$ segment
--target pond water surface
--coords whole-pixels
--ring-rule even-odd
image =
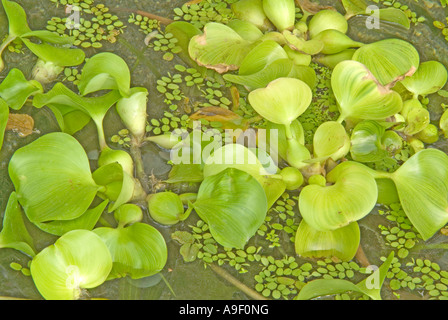
[[[114,299],[204,299],[208,300],[225,299],[243,300],[251,298],[219,276],[199,260],[187,264],[179,253],[179,244],[170,238],[173,231],[179,229],[187,229],[189,225],[195,224],[196,215],[173,227],[165,227],[155,224],[147,215],[144,220],[154,225],[163,233],[168,245],[168,262],[162,273],[164,280],[157,276],[139,281],[132,281],[126,278],[108,281],[99,287],[89,291],[91,297]],[[146,87],[149,91],[148,118],[160,118],[167,107],[156,88],[156,81],[172,69],[173,65],[181,62],[176,56],[173,62],[163,61],[161,53],[146,47],[144,34],[135,26],[127,23],[129,12],[122,9],[141,10],[173,19],[173,9],[182,5],[186,0],[157,1],[153,0],[99,0],[94,3],[103,3],[116,13],[127,26],[117,42],[113,44],[106,44],[101,50],[90,48],[86,50],[88,57],[100,51],[112,51],[125,59],[132,71],[132,85]],[[437,60],[448,66],[448,43],[441,34],[431,23],[435,20],[444,21],[447,11],[439,6],[439,1],[406,0],[401,2],[408,5],[420,16],[424,16],[428,21],[411,27],[409,31],[391,24],[382,24],[380,30],[368,30],[365,26],[365,17],[355,17],[350,20],[349,35],[359,41],[370,42],[390,37],[398,37],[412,42],[418,49],[422,60]],[[26,105],[20,112],[27,113],[34,117],[36,132],[29,136],[23,138],[12,132],[7,132],[4,144],[0,154],[0,211],[2,216],[10,193],[13,189],[7,170],[9,160],[15,150],[44,134],[59,130],[53,115],[47,108],[36,109]],[[10,262],[18,262],[25,267],[30,259],[18,251],[3,248],[0,252],[0,296],[33,299],[42,299],[30,277],[10,268]],[[361,241],[365,252],[371,263],[380,264],[379,257],[386,255],[391,249],[384,244],[378,225],[388,223],[376,210],[360,222],[361,230]],[[64,17],[64,9],[48,0],[17,0],[26,10],[30,27],[34,29],[44,29],[49,19],[54,16]],[[160,149],[152,144],[147,144],[141,149],[146,173],[153,173],[157,179],[165,179],[170,169]],[[36,58],[25,49],[23,54],[4,53],[6,69],[0,73],[0,82],[12,67],[20,68],[28,79]],[[93,164],[98,154],[98,147],[96,129],[92,123],[75,135],[86,150]],[[448,270],[448,251],[432,249],[411,253],[410,257],[428,259],[438,263],[443,270]],[[254,275],[260,271],[260,267],[248,268],[248,273],[238,273],[231,266],[225,265],[222,267],[249,287],[253,288],[255,284]],[[105,131],[108,138],[124,127],[117,114],[112,109],[105,119]],[[263,254],[281,256],[285,251],[294,256],[293,247],[283,246],[282,251],[277,248],[269,248],[264,238],[252,240],[254,245],[263,247]],[[39,236],[36,246],[39,251],[55,240],[53,236],[41,232],[31,225],[27,225],[32,233]],[[433,117],[440,116],[441,110],[440,105],[443,101],[440,96],[434,95],[431,99],[431,110]],[[0,37],[7,34],[7,21],[4,12],[0,8]],[[429,297],[421,291],[412,291],[402,296],[417,299],[425,299]],[[428,244],[446,243],[447,239],[444,235],[438,234],[429,240]],[[319,3],[333,5],[343,12],[339,1],[319,1]],[[441,140],[436,146],[446,151],[448,147],[445,140]],[[383,298],[394,299],[397,298],[386,288]]]

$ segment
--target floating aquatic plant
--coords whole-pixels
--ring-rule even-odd
[[[39,58],[33,70],[34,79],[44,83],[53,81],[60,72],[67,66],[75,66],[81,64],[85,58],[83,50],[70,48],[75,39],[68,37],[63,37],[58,34],[45,30],[31,30],[28,25],[26,13],[20,5],[14,2],[6,0],[2,0],[2,4],[8,18],[9,24],[9,29],[7,37],[0,46],[0,55],[9,44],[19,39]],[[4,67],[4,62],[0,57],[0,72]],[[30,40],[36,37],[40,42],[39,44]]]

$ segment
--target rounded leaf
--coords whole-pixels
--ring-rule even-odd
[[[398,81],[403,80],[406,76],[410,76],[418,69],[420,61],[419,53],[418,52],[413,45],[406,41],[394,38],[377,41],[363,46],[354,53],[353,59],[365,65],[372,73],[381,85],[391,87]]]
[[[30,269],[33,280],[40,293],[45,299],[52,300],[70,300],[79,298],[82,290],[96,287],[102,284],[107,278],[112,268],[112,260],[108,249],[105,244],[95,233],[85,230],[74,230],[65,234],[61,237],[52,245],[43,250],[33,258]]]
[[[9,164],[9,174],[16,190],[18,199],[30,221],[35,222],[42,222],[52,220],[67,220],[74,219],[82,215],[90,206],[99,188],[92,177],[88,158],[81,144],[73,137],[64,133],[57,132],[44,135],[33,142],[17,150],[12,157]]]
[[[114,229],[104,227],[93,230],[102,240],[106,245],[112,257],[113,265],[108,280],[122,277],[129,276],[133,279],[138,279],[156,274],[162,270],[166,263],[167,259],[167,250],[166,243],[161,233],[153,227],[144,223],[137,222],[127,227]]]
[[[269,19],[280,32],[286,29],[291,29],[294,27],[295,19],[295,4],[294,0],[263,0],[263,9],[266,15]]]
[[[315,229],[322,231],[334,230],[345,226],[354,221],[360,220],[372,210],[376,203],[378,192],[375,180],[369,172],[358,165],[354,165],[349,161],[340,164],[327,174],[327,183],[332,183],[332,185],[323,186],[317,185],[309,185],[303,188],[299,196],[299,210],[304,220]]]
[[[199,189],[197,199],[193,204],[193,206],[198,215],[209,225],[211,233],[216,241],[224,247],[235,248],[243,248],[249,239],[253,236],[264,221],[268,208],[267,199],[264,190],[257,180],[247,173],[234,168],[229,168],[217,174],[205,178]]]
[[[356,254],[360,241],[360,230],[357,222],[353,222],[344,227],[329,231],[320,231],[315,229],[304,220],[302,220],[296,233],[295,242],[295,251],[300,256],[310,258],[337,258],[343,261],[350,261]]]
[[[313,142],[314,152],[316,158],[330,158],[336,161],[340,159],[346,155],[349,151],[350,147],[350,139],[344,127],[339,123],[335,121],[327,121],[319,126],[316,131],[313,138]]]
[[[167,192],[161,192],[149,195],[147,198],[148,206],[149,213],[152,218],[159,223],[166,225],[172,225],[177,223],[185,219],[184,213],[184,209],[183,204],[179,196],[175,193],[166,191]]]
[[[411,92],[415,95],[426,95],[434,93],[443,88],[447,81],[448,77],[448,73],[444,65],[437,61],[428,61],[421,63],[416,72],[412,76],[408,77],[400,82]]]
[[[336,11],[332,10],[321,10],[312,17],[308,26],[311,39],[312,38],[319,33],[324,30],[330,29],[334,29],[339,31],[345,34],[348,29],[348,23],[346,19],[343,15]]]
[[[265,119],[274,123],[288,125],[302,114],[309,106],[312,100],[312,92],[309,86],[304,82],[300,80],[292,78],[279,78],[269,83],[266,88],[257,89],[251,92],[248,97],[250,103],[257,113],[264,117]]]
[[[381,120],[398,113],[402,108],[403,103],[400,95],[396,92],[386,88],[379,84],[377,80],[367,68],[363,64],[350,60],[341,62],[334,68],[331,79],[331,85],[340,109],[341,114],[340,119],[350,118],[374,120]]]

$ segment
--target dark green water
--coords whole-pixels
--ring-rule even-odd
[[[156,226],[163,234],[168,244],[169,260],[162,274],[170,285],[175,295],[159,277],[137,283],[124,279],[109,281],[97,288],[89,291],[91,296],[112,299],[239,299],[249,299],[246,295],[218,276],[201,262],[185,263],[179,253],[179,246],[169,237],[174,228]],[[366,30],[364,17],[355,17],[350,20],[349,35],[359,41],[370,42],[390,37],[397,37],[410,41],[418,48],[422,60],[438,60],[448,67],[448,45],[438,30],[432,27],[432,20],[443,20],[447,12],[439,6],[427,7],[439,1],[401,1],[408,4],[412,9],[426,18],[427,22],[414,26],[408,31],[390,24],[382,24],[380,30]],[[155,82],[176,61],[168,63],[161,59],[161,55],[147,48],[144,43],[144,36],[135,26],[129,25],[117,43],[104,46],[100,51],[113,51],[125,59],[131,68],[133,85],[146,87],[150,91],[148,112],[149,118],[158,118],[166,107],[155,88]],[[44,134],[58,130],[57,123],[49,110],[25,107],[20,111],[29,114],[34,118],[37,132],[25,138],[19,138],[14,132],[7,132],[0,156],[0,212],[3,213],[8,198],[13,188],[7,172],[8,161],[15,150]],[[1,249],[0,254],[0,296],[34,299],[41,299],[31,278],[11,269],[8,265],[14,261],[26,266],[29,259],[19,252],[11,249]],[[388,252],[379,235],[378,225],[385,220],[374,211],[360,222],[362,236],[361,241],[368,258],[373,262]],[[166,17],[173,17],[172,9],[181,5],[186,1],[119,0],[95,1],[95,3],[105,3],[112,11],[116,8],[138,9]],[[51,17],[64,15],[62,8],[57,8],[48,0],[20,0],[28,15],[29,24],[32,29],[43,29]],[[142,149],[146,173],[153,172],[157,178],[164,178],[170,169],[161,155],[159,149],[151,144],[147,144]],[[0,73],[0,81],[12,67],[20,68],[29,79],[36,58],[25,49],[24,55],[4,53],[6,69]],[[90,123],[85,129],[75,136],[83,145],[92,161],[96,159],[98,152],[96,128]],[[448,254],[440,250],[419,252],[415,257],[425,256],[438,263],[444,270],[448,269]],[[110,137],[123,127],[118,117],[114,112],[110,112],[105,119],[105,134]],[[43,234],[30,224],[31,233],[40,234],[36,246],[39,251],[54,241],[54,237]],[[253,273],[239,274],[230,268],[228,271],[250,287],[254,286]],[[435,95],[431,100],[431,113],[435,116],[440,114],[441,97]],[[7,24],[4,12],[0,8],[0,38],[7,33]],[[436,235],[427,243],[438,243],[447,241],[443,235]],[[117,15],[126,22],[129,14],[117,9]],[[193,218],[176,226],[181,229],[194,222]],[[448,151],[446,141],[440,141],[437,147]],[[342,10],[338,1],[321,1],[333,5]],[[95,49],[85,50],[88,56],[95,54]],[[389,293],[383,298],[394,298]],[[265,254],[270,254],[268,248]],[[420,298],[416,292],[415,298]]]

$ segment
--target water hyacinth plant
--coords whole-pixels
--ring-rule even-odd
[[[374,21],[364,0],[342,0],[343,12],[315,1],[297,0],[193,0],[174,10],[174,21],[142,11],[132,13],[126,26],[106,6],[85,0],[75,1],[50,0],[58,5],[78,5],[83,20],[79,29],[63,28],[69,18],[52,17],[63,26],[37,31],[29,27],[25,10],[14,0],[2,0],[8,30],[0,47],[0,145],[10,184],[0,231],[0,247],[22,252],[29,261],[29,269],[11,263],[12,268],[30,276],[41,298],[53,300],[87,299],[107,293],[94,288],[114,286],[115,281],[143,289],[167,286],[171,292],[163,298],[177,296],[176,269],[180,263],[201,263],[238,287],[248,298],[305,300],[325,297],[380,300],[383,287],[397,297],[418,288],[434,298],[448,297],[448,273],[427,259],[419,263],[419,249],[429,249],[428,240],[438,242],[437,233],[447,234],[448,213],[448,156],[443,143],[448,135],[448,111],[440,99],[446,97],[447,70],[443,60],[421,51],[412,42],[388,36],[372,41],[358,35],[350,18],[363,15],[367,23]],[[380,6],[380,21],[405,30],[413,28],[411,6],[375,1]],[[29,68],[9,65],[10,57],[22,45],[36,57]],[[37,127],[26,141],[20,134],[23,125],[14,118],[27,113],[36,117]],[[366,243],[364,230],[374,231],[386,256],[371,255],[372,246]],[[108,38],[117,27],[123,35],[117,48],[92,45]],[[254,278],[256,285],[229,275],[226,268],[241,274],[259,272]],[[139,28],[144,51],[137,49],[136,33],[126,40],[127,28]],[[54,124],[54,133],[42,128],[42,114]],[[371,227],[371,220],[380,221],[379,231]],[[161,60],[162,66],[153,64],[152,58]],[[89,47],[79,45],[88,37]],[[435,243],[445,251],[445,244]],[[413,276],[419,271],[427,276]]]

